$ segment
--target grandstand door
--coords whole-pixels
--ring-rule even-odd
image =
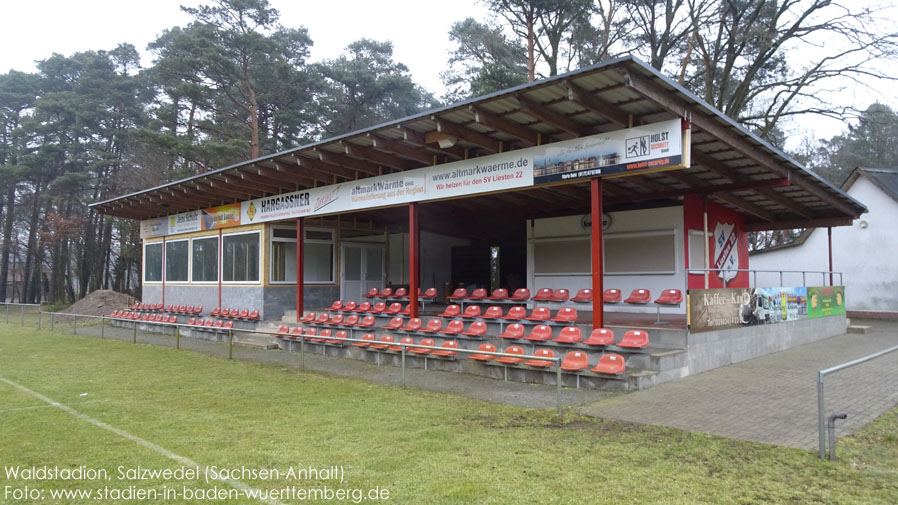
[[[342,249],[343,269],[342,267],[341,300],[358,301],[363,299],[363,295],[373,288],[382,289],[384,281],[384,262],[385,250],[383,246],[377,245],[370,245],[344,244]]]

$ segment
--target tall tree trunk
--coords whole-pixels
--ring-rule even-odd
[[[26,259],[22,279],[25,284],[24,291],[24,298],[28,299],[32,298],[30,279],[33,277],[31,268],[40,269],[40,263],[34,260],[38,253],[37,240],[40,227],[38,222],[40,213],[40,199],[43,188],[43,183],[39,179],[36,183],[33,198],[31,213],[29,221],[27,246],[25,251]]]
[[[3,232],[4,238],[2,248],[0,251],[0,301],[6,301],[7,295],[7,285],[9,278],[9,266],[10,254],[12,246],[12,240],[15,205],[15,199],[16,181],[10,180],[8,184],[6,199],[7,202],[5,219],[3,225]]]

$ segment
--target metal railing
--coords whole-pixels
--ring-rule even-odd
[[[825,395],[824,380],[827,375],[858,365],[898,350],[898,346],[894,346],[889,348],[852,361],[848,362],[826,369],[818,371],[817,378],[818,427],[819,448],[819,456],[822,460],[826,458],[826,430],[825,407]],[[830,459],[835,459],[835,432],[834,425],[830,432]],[[835,414],[830,417],[834,420],[830,422],[831,426],[836,418],[840,418],[844,419],[844,414]]]
[[[113,317],[37,311],[37,328],[42,329],[44,315],[49,317],[49,330],[54,332],[60,321],[71,319],[72,334],[78,335],[78,318],[99,321],[99,336],[102,340],[106,335],[106,328],[111,320],[131,330],[131,343],[138,343],[138,325],[153,325],[162,328],[174,328],[175,350],[181,350],[181,330],[184,328],[227,335],[228,359],[234,359],[234,333],[256,334],[273,337],[281,337],[300,342],[299,361],[300,370],[305,370],[305,350],[306,340],[325,338],[329,340],[350,343],[362,343],[387,345],[400,348],[401,385],[406,387],[406,357],[410,348],[450,351],[461,354],[477,354],[498,357],[511,357],[525,360],[532,359],[552,362],[556,376],[556,410],[559,415],[563,413],[562,392],[563,380],[562,382],[561,356],[544,356],[485,351],[473,349],[453,348],[395,341],[391,342],[366,340],[348,337],[281,334],[277,332],[248,329],[210,327],[176,323],[125,319]],[[324,345],[323,341],[315,341],[314,344]],[[24,315],[20,321],[24,327]]]
[[[746,272],[750,274],[752,278],[751,287],[758,287],[757,278],[759,274],[773,274],[778,275],[779,281],[779,285],[774,287],[792,287],[784,285],[784,275],[801,275],[802,282],[801,285],[807,287],[809,275],[813,280],[819,274],[822,280],[821,286],[825,286],[830,285],[829,280],[830,276],[838,276],[838,286],[843,284],[842,272],[832,271],[815,271],[793,270],[766,270],[744,269],[717,269],[689,268],[688,273],[693,274],[698,273],[703,274],[707,272],[710,274],[715,274],[721,272]],[[726,286],[726,280],[723,285]]]
[[[24,327],[25,311],[26,307],[37,307],[39,313],[40,311],[41,304],[29,304],[17,303],[5,302],[1,302],[5,307],[5,322],[9,325],[10,313],[10,307],[12,306],[19,307],[20,317],[21,323]]]

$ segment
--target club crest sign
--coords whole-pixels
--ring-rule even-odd
[[[738,274],[738,270],[739,260],[737,244],[737,238],[734,225],[722,222],[718,222],[714,230],[714,268],[717,269],[717,276],[725,283],[732,281]]]

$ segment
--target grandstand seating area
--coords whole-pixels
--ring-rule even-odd
[[[651,351],[648,329],[630,329],[592,328],[589,314],[581,319],[578,309],[590,311],[594,294],[591,289],[576,290],[541,288],[531,292],[529,288],[468,291],[459,287],[448,297],[450,303],[429,311],[422,309],[419,317],[411,318],[407,289],[371,289],[361,301],[337,300],[322,310],[304,313],[299,323],[282,324],[273,334],[286,349],[299,342],[319,346],[323,355],[328,347],[345,349],[331,354],[350,357],[345,352],[355,348],[351,356],[361,359],[389,360],[405,351],[407,359],[422,360],[426,369],[429,360],[453,363],[469,362],[476,367],[501,368],[504,377],[514,376],[516,380],[532,380],[533,374],[555,377],[554,357],[559,357],[562,372],[579,386],[581,377],[599,378],[626,383],[632,372],[648,371]],[[138,303],[126,310],[117,310],[107,316],[115,319],[161,323],[180,323],[203,331],[222,332],[233,329],[237,320],[255,324],[259,319],[259,311],[247,308],[216,308],[204,315],[201,306]],[[602,293],[603,304],[657,305],[659,322],[661,307],[681,306],[684,294],[678,289],[667,289],[655,300],[648,289],[635,289],[626,297],[620,290],[611,288]],[[429,287],[421,292],[422,303],[436,300],[437,290]],[[540,356],[548,359],[536,359],[522,356]],[[496,351],[510,356],[495,356]],[[628,368],[630,361],[637,364]]]
[[[402,289],[386,290],[371,290],[362,302],[337,300],[321,312],[306,312],[297,325],[285,324],[273,335],[287,343],[304,339],[306,343],[318,343],[328,347],[356,348],[363,352],[377,353],[376,360],[379,365],[383,356],[401,354],[404,346],[407,358],[423,359],[425,369],[428,359],[477,361],[485,366],[502,366],[507,379],[510,370],[555,372],[554,361],[547,359],[530,359],[489,354],[497,352],[522,356],[562,357],[561,366],[565,376],[576,376],[577,386],[581,377],[599,377],[626,381],[628,373],[627,364],[632,357],[650,354],[649,330],[625,329],[618,335],[610,328],[592,328],[588,317],[580,321],[576,304],[592,304],[593,294],[591,289],[570,290],[542,288],[532,293],[527,287],[515,290],[498,289],[490,293],[483,289],[472,290],[456,289],[448,296],[449,304],[430,312],[422,312],[419,317],[411,318],[406,292]],[[676,306],[683,302],[682,291],[675,289],[665,290],[654,302],[648,289],[634,289],[626,299],[619,289],[606,289],[603,294],[603,303]],[[321,338],[323,332],[335,332],[333,338]],[[642,365],[648,360],[641,358],[636,361]],[[467,349],[468,353],[460,353],[455,349]],[[308,339],[310,332],[318,336]]]

